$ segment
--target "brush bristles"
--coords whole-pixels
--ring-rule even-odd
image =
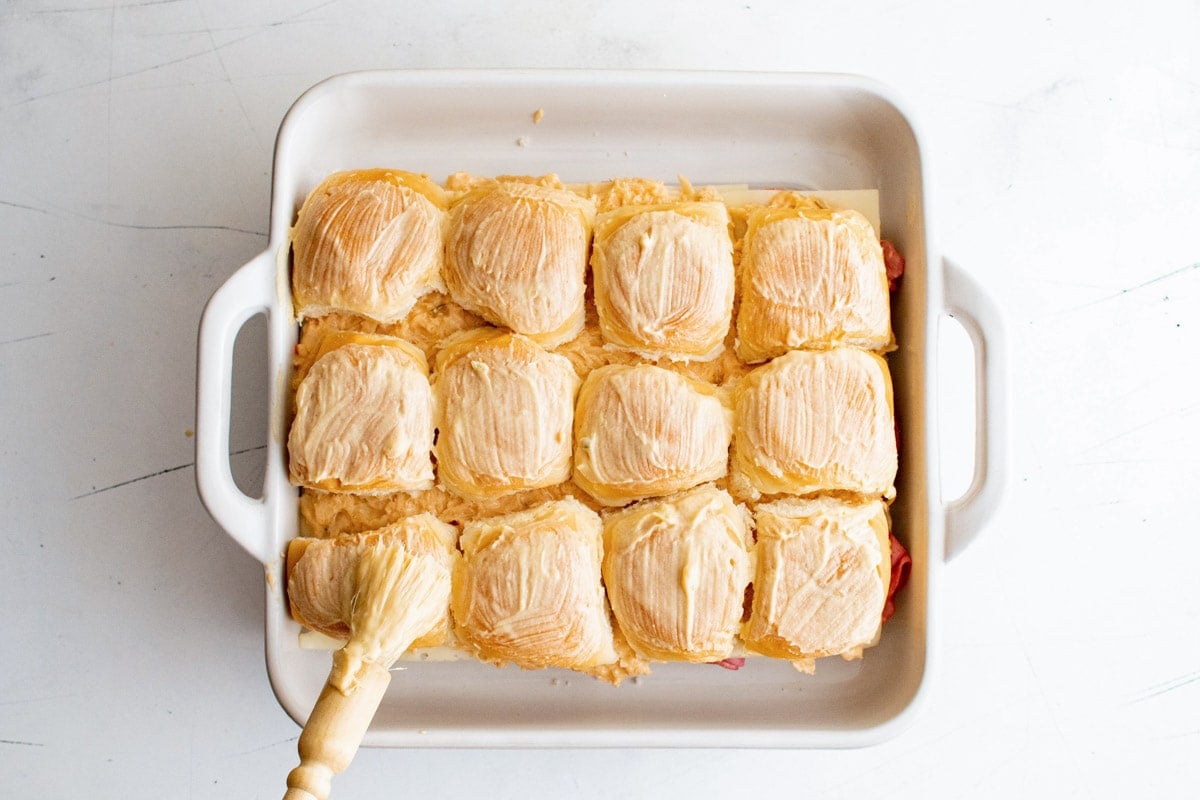
[[[346,695],[355,690],[366,664],[378,664],[387,669],[407,650],[415,639],[430,630],[444,617],[450,594],[450,573],[442,563],[430,556],[410,554],[400,543],[385,543],[364,551],[354,566],[354,595],[351,603],[350,636],[345,646],[335,654],[330,683]]]

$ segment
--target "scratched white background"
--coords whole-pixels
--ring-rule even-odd
[[[304,88],[333,73],[373,67],[497,66],[784,69],[859,72],[884,80],[906,98],[932,153],[936,234],[945,252],[969,270],[1006,311],[1011,361],[1012,480],[1003,506],[984,536],[944,571],[943,668],[923,713],[903,736],[873,749],[846,752],[646,751],[559,752],[363,751],[335,787],[335,798],[488,796],[497,798],[747,796],[762,793],[830,797],[1194,797],[1200,782],[1200,533],[1195,509],[1200,462],[1200,190],[1200,7],[1193,3],[888,3],[705,2],[666,7],[644,2],[421,3],[48,0],[3,3],[0,19],[0,797],[277,797],[294,758],[297,729],[274,702],[262,662],[262,570],[207,517],[195,494],[191,464],[196,325],[208,295],[265,244],[273,135],[287,107]],[[237,474],[248,481],[263,467],[262,385],[241,367],[232,446]],[[946,486],[961,488],[967,458],[962,430],[949,424]],[[961,368],[946,381],[951,413],[963,406]],[[240,352],[262,348],[259,330]]]

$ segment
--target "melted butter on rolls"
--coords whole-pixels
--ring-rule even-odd
[[[720,355],[730,324],[734,291],[733,247],[729,232],[729,214],[723,203],[679,202],[624,206],[600,215],[596,224],[592,263],[599,327],[606,343],[651,359],[665,357],[675,360],[712,360]]]
[[[863,648],[874,643],[879,633],[890,573],[890,552],[886,510],[881,500],[852,502],[828,497],[808,500],[784,500],[759,506],[755,511],[757,564],[751,613],[742,633],[748,649],[764,655],[792,660],[799,670],[812,672],[814,659],[838,654],[847,660],[861,657]]]
[[[290,479],[294,484],[326,491],[376,494],[427,489],[433,485],[434,471],[430,456],[434,438],[433,404],[425,355],[406,341],[388,336],[347,332],[333,335],[321,342],[318,356],[300,380],[295,399],[295,414],[288,437]]]
[[[759,362],[793,349],[823,349],[841,345],[881,351],[892,346],[889,291],[881,244],[869,220],[856,210],[831,209],[825,202],[788,191],[775,196],[768,205],[749,209],[741,252],[741,272],[737,354],[745,362]]]
[[[348,578],[363,547],[383,541],[442,558],[453,576],[447,618],[416,643],[493,663],[573,669],[614,683],[649,670],[649,661],[718,662],[753,654],[785,659],[807,671],[823,656],[856,657],[878,637],[889,559],[886,506],[893,496],[897,462],[890,375],[881,354],[892,346],[886,275],[877,230],[863,215],[796,192],[677,187],[638,177],[565,187],[557,177],[452,175],[443,189],[410,172],[369,170],[332,176],[306,200],[294,231],[293,289],[302,329],[294,363],[295,414],[288,439],[290,479],[300,487],[301,531],[288,549],[288,594],[294,619],[324,636],[345,637]]]
[[[685,377],[677,372],[650,365],[610,365],[593,370],[585,379],[577,401],[574,433],[575,443],[574,481],[603,505],[622,505],[632,500],[668,494],[725,476],[728,468],[728,449],[732,431],[732,415],[722,394],[715,386]]]
[[[839,348],[827,351],[793,351],[755,369],[736,386],[734,402],[736,427],[733,462],[737,492],[748,496],[782,494],[804,495],[822,492],[851,492],[891,498],[898,465],[892,406],[892,386],[886,362],[876,354],[853,348]]]
[[[547,487],[568,480],[571,470],[571,437],[575,395],[580,382],[568,358],[544,350],[525,336],[484,329],[454,337],[439,353],[434,388],[437,401],[438,439],[436,447],[439,479],[448,489],[465,498],[482,499],[526,489]]]
[[[399,543],[410,553],[434,557],[450,573],[459,558],[457,547],[458,532],[454,527],[441,522],[429,514],[419,514],[370,532],[325,539],[296,538],[289,542],[287,552],[287,596],[291,615],[301,625],[336,639],[345,639],[350,633],[349,622],[354,601],[355,563],[365,551],[381,543]],[[411,647],[434,647],[446,644],[451,628],[448,604],[442,621],[414,641]]]
[[[585,277],[595,208],[593,202],[556,185],[535,179],[503,178],[476,182],[452,205],[443,271],[444,281],[454,301],[490,322],[525,335],[550,348],[576,337],[584,325]]]
[[[440,276],[445,221],[446,191],[424,176],[398,170],[374,169],[334,173],[307,196],[292,230],[293,253],[292,290],[298,320],[337,311],[351,312],[386,324],[403,319],[423,294],[443,287]]]
[[[626,639],[638,655],[654,660],[700,662],[718,661],[734,654],[743,612],[743,596],[752,574],[749,514],[725,492],[707,485],[669,498],[647,500],[605,516],[603,576],[613,612]]]
[[[498,664],[510,662],[528,669],[559,667],[584,671],[618,662],[601,579],[601,523],[598,515],[572,498],[540,505],[530,510],[466,523],[460,540],[464,558],[455,571],[451,602],[457,636],[478,658]]]

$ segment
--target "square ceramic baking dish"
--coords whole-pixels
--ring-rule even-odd
[[[388,691],[364,743],[376,746],[631,746],[844,747],[871,744],[893,735],[911,718],[930,682],[937,656],[938,575],[944,562],[976,535],[1000,495],[1003,462],[1002,334],[998,312],[964,272],[935,259],[924,154],[913,123],[886,89],[862,78],[822,74],[536,71],[396,71],[347,74],[319,83],[296,102],[281,124],[276,146],[268,249],[234,274],[213,296],[202,319],[199,343],[196,474],[201,497],[214,518],[266,568],[266,658],[271,683],[283,708],[303,723],[328,673],[329,652],[301,648],[283,596],[284,544],[297,533],[297,490],[287,482],[284,424],[290,361],[297,334],[287,276],[290,226],[306,193],[333,170],[385,166],[424,172],[438,180],[458,170],[487,175],[556,173],[570,183],[633,176],[768,188],[878,189],[882,230],[907,258],[907,272],[893,305],[899,349],[890,356],[901,445],[893,529],[913,554],[913,575],[879,644],[857,662],[822,659],[814,676],[802,675],[785,662],[754,658],[738,672],[700,665],[655,665],[653,675],[617,688],[569,672],[501,669],[473,661],[405,663]],[[939,500],[935,410],[937,320],[947,312],[960,318],[974,342],[977,392],[976,467],[971,489],[952,505]],[[248,498],[235,487],[227,460],[233,339],[246,320],[260,313],[268,317],[270,435],[263,498]]]

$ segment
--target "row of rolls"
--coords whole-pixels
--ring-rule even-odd
[[[348,574],[365,549],[387,540],[443,561],[454,587],[444,621],[416,641],[418,647],[449,646],[492,663],[576,669],[612,682],[648,672],[651,661],[732,662],[749,653],[783,658],[808,671],[820,656],[856,657],[879,636],[896,554],[887,514],[898,467],[891,379],[884,353],[893,347],[889,295],[894,254],[863,215],[790,191],[732,207],[717,190],[633,178],[567,187],[553,176],[483,178],[459,174],[440,184],[401,170],[365,170],[331,175],[306,198],[293,229],[292,291],[300,325],[288,443],[290,477],[301,490],[302,532],[287,554],[291,614],[305,627],[339,638],[347,633]]]

